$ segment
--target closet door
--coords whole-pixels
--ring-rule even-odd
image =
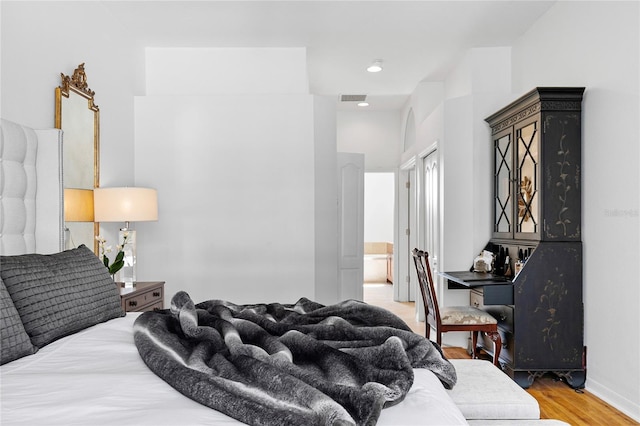
[[[439,241],[439,232],[440,226],[439,219],[438,164],[437,151],[433,151],[426,156],[423,160],[423,196],[424,204],[423,209],[424,213],[423,234],[425,243],[424,248],[430,255],[431,264],[434,274],[437,273],[438,267]]]
[[[433,275],[437,277],[440,248],[439,239],[440,230],[439,209],[439,178],[438,155],[437,151],[433,151],[423,158],[421,196],[422,204],[421,208],[422,212],[421,219],[421,238],[423,250],[428,252]],[[424,320],[424,304],[421,302],[416,304],[416,310],[420,321]],[[442,300],[442,288],[436,284],[436,291],[440,300]],[[416,288],[416,297],[418,302],[421,297]],[[436,278],[436,283],[440,281]]]

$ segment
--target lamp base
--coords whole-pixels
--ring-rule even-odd
[[[72,239],[71,236],[71,232],[69,228],[65,226],[64,230],[64,234],[65,250],[69,250],[74,248],[74,244]]]
[[[136,281],[136,231],[128,228],[121,228],[119,234],[119,242],[124,254],[124,265],[118,272],[117,280],[124,283],[125,288],[133,288]]]

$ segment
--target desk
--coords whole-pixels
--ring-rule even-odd
[[[509,279],[503,276],[487,273],[464,271],[457,271],[455,272],[441,272],[438,274],[447,279],[449,289],[467,289],[482,288],[483,305],[514,305],[513,290],[513,282]]]
[[[470,289],[470,304],[486,311],[497,319],[503,345],[500,355],[500,361],[505,372],[523,387],[528,388],[535,378],[547,372],[552,372],[565,380],[573,388],[583,388],[586,378],[586,351],[583,345],[582,270],[582,244],[578,242],[542,242],[538,243],[517,276],[513,280],[497,275],[464,271],[439,273],[448,280],[449,289]],[[492,356],[493,343],[480,338],[479,344]],[[504,245],[512,253],[526,246]]]

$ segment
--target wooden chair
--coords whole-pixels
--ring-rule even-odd
[[[472,333],[472,357],[477,358],[476,353],[477,341],[479,332],[485,333],[494,343],[493,365],[499,366],[499,356],[502,345],[501,338],[497,328],[497,320],[487,312],[471,306],[459,306],[440,308],[438,304],[427,252],[413,249],[413,257],[425,311],[426,329],[425,335],[429,339],[431,327],[435,328],[437,344],[441,346],[441,333],[453,331],[468,331]]]

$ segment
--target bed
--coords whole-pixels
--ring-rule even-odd
[[[261,396],[249,417],[239,416],[233,408],[243,406],[243,401],[232,400],[226,415],[197,401],[197,391],[190,395],[188,389],[201,387],[201,383],[192,382],[186,391],[175,391],[181,386],[169,378],[184,375],[170,358],[191,343],[175,342],[175,335],[183,335],[195,324],[196,334],[207,327],[198,323],[222,310],[229,316],[229,310],[245,316],[260,310],[258,306],[240,306],[214,300],[195,305],[186,294],[176,294],[171,309],[155,312],[124,314],[120,306],[119,293],[101,262],[85,247],[63,251],[61,134],[58,130],[37,131],[3,119],[0,146],[2,170],[2,234],[0,238],[0,291],[2,330],[2,365],[0,369],[0,419],[3,425],[37,424],[162,425],[242,424],[237,418],[253,424],[279,424],[269,415],[260,415]],[[467,424],[464,417],[443,386],[443,377],[437,368],[397,368],[409,380],[403,392],[378,413],[359,421],[319,416],[317,423],[334,424],[428,425]],[[320,323],[325,331],[344,321],[336,316],[335,309],[353,311],[353,301],[327,307],[305,300],[291,305],[278,305],[278,309],[300,316],[317,318],[320,312],[330,311],[325,318],[311,321],[312,337],[317,331]],[[409,339],[436,358],[438,349],[425,349],[424,342],[384,323],[384,333],[393,333],[384,344],[404,354]],[[333,355],[347,353],[381,362],[376,356],[362,355],[362,343],[346,348],[351,344],[348,340],[331,349]],[[191,367],[202,364],[194,357],[213,358],[202,351],[211,349],[208,343],[189,346],[188,357]],[[309,410],[327,411],[325,399]],[[223,336],[225,342],[238,337],[235,329]],[[253,381],[248,379],[241,385],[256,393]],[[256,351],[256,344],[242,345],[243,350]],[[337,379],[342,388],[351,386],[347,379]],[[275,363],[283,363],[281,354],[276,350]],[[377,392],[385,386],[366,383]],[[246,326],[246,318],[229,321]],[[377,368],[376,374],[386,376],[386,368]],[[269,389],[275,381],[270,377],[264,382]],[[337,358],[322,358],[327,366]],[[167,369],[180,371],[173,375],[162,372]],[[284,405],[271,395],[267,395],[277,405]],[[391,394],[389,385],[381,394]],[[297,328],[287,335],[301,334]],[[294,401],[299,392],[291,392]],[[314,395],[322,392],[312,388]]]
[[[234,419],[183,396],[147,368],[140,357],[133,342],[132,327],[139,313],[129,313],[124,317],[111,320],[63,338],[41,349],[36,353],[1,366],[2,390],[2,425],[85,425],[237,425],[241,423]],[[426,425],[467,424],[464,418],[435,376],[426,369],[416,370],[414,385],[402,404],[381,411],[378,425]]]

